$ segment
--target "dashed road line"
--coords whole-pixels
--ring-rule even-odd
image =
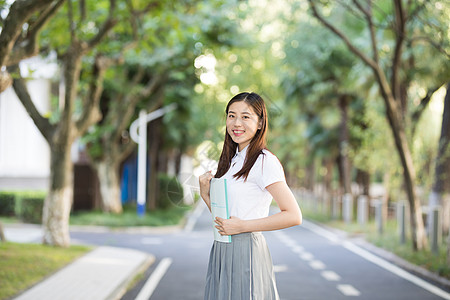
[[[274,265],[273,268],[274,272],[277,273],[282,272],[286,272],[288,269],[289,268],[285,265]]]
[[[292,249],[291,249],[294,253],[298,253],[298,254],[303,252],[304,250],[305,249],[301,246],[295,245],[297,246],[292,247]]]
[[[321,273],[322,277],[329,281],[340,281],[341,277],[336,273],[332,271],[326,270],[326,266],[321,260],[314,259],[314,255],[306,251],[305,251],[304,247],[297,245],[296,241],[283,232],[278,232],[275,233],[279,239],[288,247],[295,253],[299,254],[299,256],[302,260],[309,261],[309,266],[315,270],[323,270]],[[347,284],[340,284],[335,287],[342,293],[347,296],[360,296],[361,293],[355,288],[351,285]],[[323,230],[320,235],[325,236],[333,242],[337,243],[338,239],[333,234]],[[274,266],[274,271],[277,272],[288,270],[281,267],[285,265],[280,265],[278,266]]]
[[[147,300],[150,298],[158,284],[172,263],[172,259],[167,257],[161,260],[161,261],[148,279],[139,293],[135,299],[136,300]]]
[[[326,267],[324,263],[318,260],[311,260],[309,264],[313,269],[318,270],[324,270]]]
[[[310,253],[309,252],[305,252],[303,253],[302,253],[298,256],[303,260],[308,261],[313,260],[314,256]]]
[[[340,242],[343,247],[352,252],[382,268],[424,289],[434,294],[443,298],[443,299],[450,300],[450,293],[447,292],[404,270],[387,261],[352,243],[348,241]],[[311,231],[328,239],[333,242],[337,242],[339,238],[335,234],[312,223],[307,221],[303,221],[303,226]]]
[[[322,277],[329,281],[340,281],[341,277],[336,273],[332,271],[326,270],[321,272]]]
[[[337,285],[337,289],[342,292],[345,296],[359,296],[360,294],[360,292],[352,286],[347,284],[339,284],[341,285]]]

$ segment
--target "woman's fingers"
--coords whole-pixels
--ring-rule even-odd
[[[224,232],[222,227],[220,226],[215,226],[215,227],[218,231],[220,235],[225,235],[225,232]]]
[[[212,171],[209,171],[205,173],[199,177],[199,180],[201,184],[208,184],[209,182],[213,177],[212,173],[210,172]]]

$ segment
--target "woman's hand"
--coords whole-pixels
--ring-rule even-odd
[[[238,234],[244,232],[244,221],[236,217],[233,216],[229,219],[225,219],[218,217],[216,217],[215,222],[217,225],[215,226],[218,230],[221,235],[233,235]]]
[[[210,196],[209,192],[210,188],[210,182],[213,177],[213,176],[210,170],[199,177],[200,195],[207,205],[210,210]]]

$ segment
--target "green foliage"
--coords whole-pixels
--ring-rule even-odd
[[[75,35],[78,40],[91,40],[100,30],[108,16],[110,5],[110,1],[106,0],[92,1],[94,0],[85,0],[85,9],[83,12],[79,3],[71,1],[66,1],[47,25],[42,33],[40,43],[44,49],[54,50],[59,53],[63,53],[67,50],[71,40],[70,28],[73,28]],[[130,18],[129,13],[124,5],[125,1],[117,1],[117,6],[114,17],[120,22]],[[111,41],[111,45],[117,42],[117,37],[118,33],[111,33],[108,40]],[[118,25],[114,30],[120,30]],[[72,25],[70,23],[72,17]]]
[[[367,240],[375,245],[395,254],[400,257],[414,264],[424,268],[444,278],[450,279],[450,267],[446,262],[447,252],[446,254],[447,246],[445,242],[445,238],[443,238],[439,248],[440,248],[439,254],[437,256],[429,250],[421,251],[412,251],[412,240],[408,237],[405,244],[400,244],[395,221],[389,221],[386,226],[386,232],[381,235],[376,233],[373,225],[371,231],[367,233]]]
[[[445,92],[445,88],[441,88],[431,99],[430,105],[425,110],[417,125],[417,129],[415,133],[414,142],[412,145],[413,155],[415,165],[418,166],[417,179],[419,184],[429,190],[431,189],[434,179],[433,175],[435,170],[435,165],[437,157],[439,140],[441,131],[443,112],[443,100]]]
[[[42,222],[43,205],[44,205],[45,196],[29,196],[25,195],[20,198],[19,218],[24,222],[39,224]]]
[[[45,199],[46,193],[42,191],[14,191],[9,192],[0,192],[0,215],[5,216],[15,216],[24,222],[34,223],[39,224],[42,222],[42,216],[43,206]]]
[[[339,149],[337,144],[340,119],[337,101],[340,95],[348,95],[352,100],[349,109],[350,148],[349,156],[355,166],[381,179],[385,173],[392,174],[391,181],[396,188],[401,186],[401,172],[393,141],[375,79],[370,70],[350,53],[342,41],[311,17],[307,3],[290,0],[281,0],[267,3],[217,0],[211,1],[160,1],[155,3],[147,13],[136,14],[148,5],[148,1],[140,0],[127,1],[119,0],[114,15],[118,23],[101,44],[84,58],[77,107],[79,112],[84,105],[81,100],[87,95],[95,56],[100,54],[110,58],[117,58],[125,45],[135,40],[135,47],[125,52],[123,63],[107,69],[101,105],[103,118],[83,139],[93,160],[105,158],[105,150],[112,150],[112,143],[123,145],[130,142],[126,130],[141,108],[151,110],[173,103],[177,103],[177,109],[163,116],[163,151],[177,150],[187,154],[200,153],[217,160],[224,134],[224,109],[227,101],[235,94],[242,91],[256,91],[265,98],[269,112],[269,147],[281,160],[287,171],[300,176],[311,161],[335,158]],[[410,129],[409,117],[417,108],[426,91],[438,87],[447,80],[450,70],[448,28],[449,7],[439,0],[413,2],[406,8],[415,13],[408,20],[399,77],[408,84],[406,126]],[[66,2],[49,23],[41,35],[40,43],[43,49],[62,55],[70,43],[69,5],[72,4],[73,25],[77,39],[87,41],[97,32],[108,14],[109,1],[86,0],[85,15],[76,1]],[[364,16],[343,2],[319,1],[325,16],[347,34],[359,49],[371,56],[370,34],[364,23]],[[425,112],[415,137],[410,137],[419,184],[430,186],[435,150],[436,129],[433,120],[437,120],[436,113]],[[389,68],[394,51],[395,33],[391,27],[394,19],[392,1],[382,0],[373,4],[375,35],[379,43],[378,52],[382,67]],[[208,71],[204,66],[194,67],[196,59],[202,55],[215,57],[217,84],[207,84],[198,79]],[[133,103],[127,96],[140,95],[150,77],[162,77],[158,91]],[[60,119],[58,100],[55,96],[52,100],[53,111],[49,115],[52,124]],[[125,129],[117,125],[124,117],[123,106],[135,106],[133,116],[127,117]],[[132,80],[141,67],[146,75],[139,83]],[[8,2],[0,1],[0,8],[8,6]]]
[[[352,131],[354,134],[353,138],[358,139],[360,147],[357,150],[350,153],[352,159],[354,163],[359,169],[364,170],[374,175],[381,174],[381,179],[383,178],[383,174],[393,172],[399,165],[398,156],[392,154],[395,147],[394,142],[387,123],[383,115],[383,108],[381,102],[373,101],[365,101],[365,114],[356,114],[354,117],[367,127],[365,130],[357,130],[357,128],[353,128]],[[391,183],[395,186],[396,181],[392,179]]]
[[[129,205],[124,207],[124,211],[121,215],[104,213],[100,211],[78,212],[72,214],[70,220],[70,225],[88,225],[97,226],[120,227],[143,226],[175,226],[180,224],[186,213],[191,208],[188,206],[173,206],[168,209],[158,209],[147,213],[142,217],[138,217],[137,214],[135,205]]]
[[[292,108],[298,107],[299,121],[305,123],[305,138],[298,143],[288,143],[284,140],[274,139],[275,142],[282,141],[289,149],[303,147],[305,153],[310,153],[315,157],[328,157],[335,155],[337,150],[337,127],[340,117],[337,111],[336,98],[341,94],[351,95],[353,100],[349,108],[350,149],[349,154],[356,167],[382,178],[385,172],[391,174],[392,189],[401,188],[401,173],[397,156],[392,154],[395,150],[391,130],[387,125],[383,103],[381,103],[376,82],[369,68],[365,66],[350,52],[342,41],[327,29],[307,15],[305,5],[294,6],[290,1],[284,1],[292,10],[284,15],[286,27],[283,48],[285,55],[281,76],[286,101],[291,102]],[[448,39],[445,41],[441,38],[449,33],[443,13],[448,12],[450,8],[439,1],[410,4],[408,13],[413,13],[407,24],[407,41],[403,47],[402,66],[399,76],[407,84],[412,83],[413,88],[408,90],[408,102],[409,115],[405,115],[407,125],[410,115],[417,109],[420,98],[419,94],[424,95],[424,91],[431,90],[442,85],[446,80],[442,74],[449,74]],[[339,2],[323,1],[318,6],[322,7],[322,12],[332,24],[339,24],[338,29],[346,34],[354,45],[368,56],[372,57],[370,33],[364,22],[365,17],[359,11]],[[375,20],[375,33],[379,48],[377,50],[382,67],[388,69],[394,52],[395,36],[392,27],[394,16],[392,1],[380,1],[373,5],[373,12]],[[435,134],[413,138],[410,143],[414,146],[415,163],[418,168],[419,184],[429,184],[432,174],[430,170],[430,160],[435,152],[435,142],[426,142]],[[281,126],[283,134],[290,134],[290,126]],[[433,117],[424,115],[428,124]],[[425,148],[416,146],[426,144]],[[419,89],[419,93],[413,95]]]
[[[16,198],[14,193],[12,192],[6,192],[2,191],[1,193],[0,191],[0,215],[3,216],[14,216],[15,214],[15,200]]]
[[[299,143],[294,141],[289,149],[296,148],[303,148],[303,159],[310,163],[317,159],[334,161],[339,153],[339,133],[341,125],[341,114],[339,110],[339,98],[345,97],[349,101],[348,110],[349,117],[347,125],[350,135],[349,154],[354,153],[361,147],[361,137],[368,128],[367,124],[364,120],[366,106],[358,92],[360,85],[357,79],[361,76],[358,62],[342,43],[331,33],[310,22],[306,18],[299,21],[293,19],[294,25],[286,36],[283,49],[286,54],[284,60],[284,67],[281,71],[282,77],[282,84],[288,104],[296,110],[298,121],[303,123],[303,140]],[[361,31],[360,25],[352,27],[356,34]],[[292,134],[283,126],[283,134]],[[348,22],[342,22],[342,26],[351,27]],[[339,19],[343,16],[334,16]],[[294,30],[299,27],[303,30]]]
[[[157,200],[157,207],[161,209],[169,209],[170,207],[183,205],[184,193],[183,188],[177,177],[171,176],[162,173],[158,175],[159,185],[159,193],[160,197]]]
[[[87,145],[91,158],[96,159],[103,159],[105,150],[110,143],[122,143],[120,139],[114,138],[121,134],[124,129],[117,126],[117,118],[125,117],[122,108],[126,104],[117,102],[128,102],[128,106],[137,106],[132,116],[127,115],[127,124],[136,119],[140,109],[152,110],[173,103],[177,103],[177,109],[165,115],[163,119],[164,151],[176,148],[184,152],[190,151],[203,141],[203,136],[197,133],[207,130],[208,125],[204,118],[199,118],[205,101],[194,92],[194,86],[198,83],[198,79],[195,75],[194,62],[195,58],[201,54],[205,47],[222,47],[234,44],[236,27],[235,23],[228,19],[228,8],[233,6],[234,1],[215,1],[188,3],[168,1],[160,3],[157,8],[153,9],[142,17],[137,30],[139,38],[137,46],[126,52],[124,64],[109,69],[105,81],[102,102],[103,120],[93,127],[83,140]],[[149,79],[155,77],[161,77],[157,91],[146,97],[139,96],[144,89]],[[133,82],[133,76],[142,69],[146,72],[144,78],[139,82]],[[133,96],[140,97],[139,101],[130,100]],[[159,90],[163,95],[163,101],[158,97]],[[117,95],[124,95],[120,99]],[[86,59],[86,64],[91,63]]]

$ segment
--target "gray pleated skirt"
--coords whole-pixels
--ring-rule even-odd
[[[215,240],[211,250],[206,280],[205,294],[204,300],[279,300],[271,256],[264,237],[260,232],[255,233],[244,233],[232,236],[232,243],[224,243]]]

